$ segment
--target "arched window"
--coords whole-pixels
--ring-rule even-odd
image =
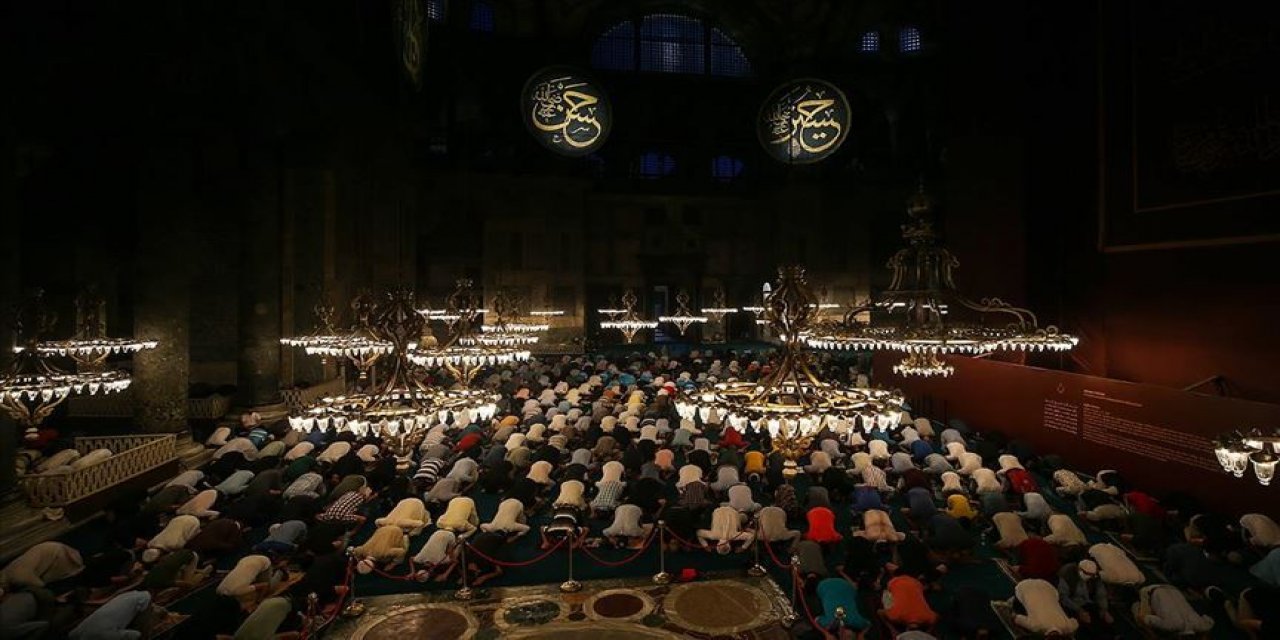
[[[859,51],[865,53],[874,53],[880,51],[880,33],[874,30],[864,32],[861,36],[859,43]]]
[[[470,17],[469,24],[471,30],[486,33],[492,33],[495,29],[495,15],[493,5],[487,0],[473,0]]]
[[[910,53],[919,52],[922,47],[922,40],[919,28],[912,26],[905,26],[900,29],[899,34],[899,50],[903,53]]]
[[[731,181],[741,176],[744,166],[743,161],[739,158],[727,155],[721,155],[713,158],[711,165],[711,174],[714,179],[722,181]]]
[[[429,20],[437,22],[441,22],[445,20],[446,14],[446,0],[427,0],[427,15]]]
[[[674,14],[652,14],[635,21],[623,21],[606,30],[595,42],[592,52],[592,64],[595,68],[622,71],[641,71],[734,77],[751,76],[751,67],[740,46],[720,29],[709,26],[697,18]]]
[[[659,178],[674,174],[676,167],[675,159],[671,155],[655,151],[642,153],[637,160],[636,169],[636,176],[643,178]]]

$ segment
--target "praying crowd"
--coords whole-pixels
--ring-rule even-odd
[[[1154,635],[1206,635],[1226,625],[1254,639],[1280,637],[1280,526],[1262,513],[1231,517],[1181,495],[1152,495],[1111,469],[1087,475],[1020,440],[903,413],[897,429],[865,429],[860,421],[833,421],[812,437],[807,453],[792,465],[774,448],[768,432],[738,431],[715,414],[682,420],[674,407],[677,394],[717,380],[754,380],[770,372],[770,354],[693,352],[679,360],[653,354],[613,358],[560,357],[491,369],[478,383],[501,394],[498,412],[490,422],[434,425],[399,456],[382,438],[329,430],[297,431],[283,421],[265,425],[249,415],[238,428],[220,427],[208,438],[213,460],[149,491],[123,492],[112,501],[96,546],[81,550],[55,540],[30,548],[0,571],[0,638],[145,639],[162,627],[178,602],[205,594],[204,613],[180,637],[222,636],[252,640],[313,635],[366,583],[394,580],[400,592],[514,584],[513,565],[561,557],[567,548],[618,561],[617,575],[650,576],[657,570],[657,545],[664,544],[669,571],[692,565],[741,571],[758,560],[789,593],[795,583],[797,615],[812,637],[850,637],[865,631],[882,638],[912,633],[914,638],[1002,635],[1006,625],[1019,633],[1112,638],[1136,627]],[[952,575],[980,566],[997,568],[1013,585],[997,593],[990,580],[951,580]],[[838,360],[817,362],[823,377],[866,386],[867,378]]]

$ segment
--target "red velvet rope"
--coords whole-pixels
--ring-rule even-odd
[[[668,535],[669,535],[679,543],[687,548],[693,549],[698,548],[703,548],[703,545],[691,543],[679,536],[668,527],[665,528]]]
[[[819,625],[810,608],[805,597],[804,589],[801,587],[799,572],[798,568],[793,568],[792,574],[793,582],[793,587],[802,606],[804,612],[812,628],[822,634],[824,638],[832,638],[831,634]]]
[[[761,536],[760,541],[766,549],[772,561],[779,569],[786,569],[790,568],[790,563],[784,563],[779,560],[771,546],[770,541]]]
[[[505,562],[494,559],[477,550],[470,543],[465,543],[468,551],[475,554],[486,561],[498,566],[507,567],[522,567],[529,566],[541,561],[549,556],[563,545],[567,539],[561,539],[554,545],[544,553],[530,560],[521,562]]]
[[[354,575],[354,569],[355,563],[353,560],[348,562],[347,571],[343,583],[346,588],[345,592],[340,596],[333,609],[333,613],[329,618],[318,625],[313,625],[308,629],[306,626],[300,636],[304,640],[305,640],[311,635],[311,631],[317,630],[324,627],[333,622],[342,610],[344,601],[351,594]]]
[[[589,549],[584,546],[582,550],[586,556],[598,564],[608,567],[619,567],[630,563],[634,561],[648,549],[654,539],[656,532],[656,528],[650,532],[650,533],[641,547],[634,553],[620,561],[610,561],[604,560],[591,553]]]
[[[416,574],[411,565],[409,573],[403,576],[398,576],[387,573],[378,568],[375,563],[372,569],[373,573],[388,579],[407,581],[414,579]]]

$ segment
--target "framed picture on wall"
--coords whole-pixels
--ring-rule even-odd
[[[1264,15],[1276,11],[1267,3],[1246,3],[1221,11],[1203,11],[1203,7],[1145,0],[1100,3],[1099,112],[1099,248],[1110,252],[1259,242],[1280,241],[1280,128],[1280,84],[1275,81],[1275,62],[1280,56],[1280,23]]]

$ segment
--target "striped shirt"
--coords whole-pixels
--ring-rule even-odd
[[[344,523],[352,523],[357,522],[357,511],[364,502],[364,497],[360,491],[353,491],[347,493],[333,503],[323,512],[317,516],[317,521]]]

